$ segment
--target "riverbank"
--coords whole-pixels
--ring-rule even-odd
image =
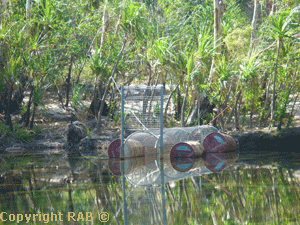
[[[89,102],[83,102],[84,106],[75,110],[70,107],[66,108],[58,101],[50,97],[43,108],[39,106],[33,130],[23,129],[18,126],[18,132],[8,132],[3,124],[0,128],[0,154],[18,154],[23,153],[38,154],[47,153],[51,154],[67,152],[71,152],[74,146],[66,146],[68,143],[68,133],[71,125],[71,121],[80,120],[84,127],[89,130],[89,138],[75,146],[77,151],[83,154],[93,154],[102,157],[106,157],[106,152],[109,145],[115,139],[120,137],[120,126],[113,126],[120,123],[113,123],[108,117],[102,117],[102,122],[106,125],[102,127],[100,132],[93,132],[96,122],[95,118],[89,114],[88,109]],[[298,151],[296,148],[300,139],[300,118],[297,111],[292,124],[294,126],[289,129],[284,128],[278,132],[274,127],[270,129],[265,127],[259,127],[251,128],[248,126],[244,126],[238,131],[232,131],[230,128],[224,132],[234,137],[238,144],[239,151],[249,153],[259,151]],[[12,118],[15,123],[20,120],[20,115],[14,115]],[[0,114],[0,120],[3,120],[2,116]]]

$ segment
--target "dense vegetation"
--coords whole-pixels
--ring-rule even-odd
[[[214,31],[214,0],[104,0],[82,1],[50,0],[2,0],[0,14],[0,112],[5,116],[2,120],[12,131],[18,126],[11,121],[11,114],[21,105],[22,126],[32,128],[37,107],[44,104],[46,90],[54,91],[65,106],[79,107],[81,96],[85,95],[94,100],[94,106],[98,109],[105,90],[109,83],[109,95],[115,95],[114,84],[109,81],[112,75],[118,85],[142,84],[153,85],[161,82],[173,95],[173,100],[176,106],[176,119],[185,125],[195,106],[205,97],[215,104],[219,114],[223,112],[218,118],[217,125],[223,129],[235,118],[235,127],[241,127],[239,118],[251,125],[275,125],[280,129],[283,123],[290,125],[292,121],[292,113],[286,114],[287,104],[297,100],[299,89],[299,78],[298,65],[300,57],[299,47],[300,27],[300,6],[297,0],[274,1],[270,0],[226,0],[223,14],[218,15],[221,22],[220,38]],[[29,94],[30,98],[26,104],[22,103],[25,93]],[[212,115],[206,122],[212,119]]]

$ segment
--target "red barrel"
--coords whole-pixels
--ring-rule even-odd
[[[196,141],[188,141],[186,142],[180,142],[174,145],[171,150],[170,155],[171,158],[180,158],[199,157],[203,155],[204,149],[201,143],[200,143]]]
[[[137,157],[146,155],[145,154],[145,148],[141,142],[135,140],[129,139],[128,141],[127,139],[124,145],[124,158],[133,157]],[[117,158],[121,157],[121,139],[117,139],[112,142],[111,143],[108,148],[108,156],[111,158]]]
[[[206,153],[215,152],[219,152],[219,153],[228,151],[232,151],[237,149],[237,145],[233,138],[230,136],[224,134],[216,133],[212,133],[208,135],[207,135],[203,142],[203,146],[205,150]]]
[[[108,149],[108,156],[111,158],[119,158],[121,155],[120,150],[121,152],[121,139],[117,139],[113,141],[112,141],[109,146]]]

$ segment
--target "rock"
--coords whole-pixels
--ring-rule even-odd
[[[69,125],[69,127],[67,135],[67,140],[70,144],[74,145],[79,144],[82,139],[86,136],[87,136],[87,131],[86,126],[82,123],[78,121],[76,121]]]

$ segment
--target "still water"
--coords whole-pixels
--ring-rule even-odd
[[[135,224],[267,224],[300,224],[300,154],[294,153],[239,154],[235,152],[228,153],[208,155],[204,158],[194,159],[158,159],[154,156],[127,159],[122,161],[114,159],[105,159],[94,156],[69,157],[65,155],[26,155],[20,156],[0,155],[0,203],[1,209],[0,224]]]

